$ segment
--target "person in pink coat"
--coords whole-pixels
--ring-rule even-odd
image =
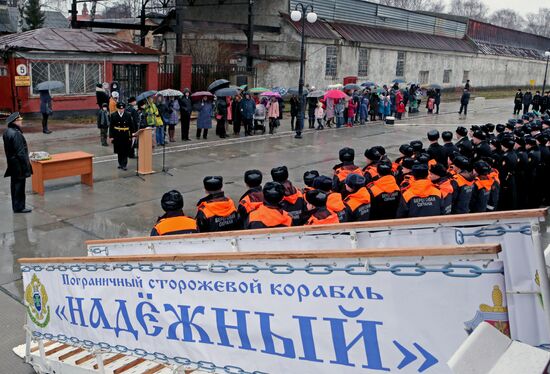
[[[348,118],[347,122],[346,127],[353,127],[353,123],[355,116],[356,111],[357,109],[357,105],[353,100],[349,100],[348,105],[348,109],[347,107],[348,113]]]
[[[270,127],[269,133],[272,134],[274,133],[275,129],[278,125],[278,120],[280,112],[279,111],[279,105],[278,101],[276,97],[271,97],[270,101],[267,106],[269,122],[269,129]]]

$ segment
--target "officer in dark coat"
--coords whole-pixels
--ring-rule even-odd
[[[32,167],[29,158],[29,153],[26,141],[22,133],[22,119],[17,111],[8,117],[6,121],[8,127],[3,136],[4,148],[7,160],[7,168],[4,177],[11,177],[10,185],[11,189],[12,207],[14,213],[28,213],[32,210],[25,207],[25,187],[26,179],[32,175]]]
[[[515,140],[514,150],[515,150],[518,160],[516,167],[515,173],[516,177],[517,199],[517,209],[526,209],[527,205],[527,197],[529,186],[527,180],[527,176],[528,156],[527,152],[525,148],[525,140],[521,137],[517,137]]]
[[[526,180],[528,184],[527,208],[537,208],[542,204],[543,196],[543,192],[541,186],[544,186],[544,180],[542,158],[539,146],[535,138],[531,136],[526,136],[525,138],[526,148],[528,159],[526,174]]]
[[[453,135],[451,131],[443,131],[441,135],[444,143],[443,146],[447,162],[448,164],[448,159],[455,153],[459,153],[459,149],[458,148],[452,141]]]
[[[472,143],[474,144],[474,148],[473,161],[475,162],[491,156],[491,149],[489,145],[486,140],[487,136],[482,130],[477,130],[473,132]]]
[[[461,126],[459,126],[456,130],[457,139],[458,139],[456,143],[455,144],[458,149],[459,149],[460,153],[466,157],[470,157],[473,153],[473,147],[472,142],[468,139],[467,134],[468,136],[468,131],[465,127]]]
[[[118,169],[127,170],[128,156],[130,155],[133,130],[133,119],[130,113],[126,112],[124,103],[120,102],[117,105],[117,111],[111,114],[111,118],[109,132],[109,137],[114,146],[114,151],[118,156]]]
[[[502,156],[498,167],[499,177],[501,183],[499,204],[498,206],[499,210],[512,210],[517,209],[517,198],[516,177],[515,172],[518,161],[518,156],[514,150],[515,142],[512,137],[505,137],[501,142],[501,146],[504,152]]]
[[[427,151],[431,158],[436,160],[438,164],[439,163],[447,167],[448,159],[447,154],[444,147],[438,142],[440,136],[439,131],[434,129],[428,132],[427,135],[430,144]]]

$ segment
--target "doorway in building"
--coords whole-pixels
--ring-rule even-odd
[[[126,102],[129,97],[136,96],[145,91],[145,80],[147,65],[131,65],[113,64],[113,81],[118,82],[120,87],[119,93],[120,95],[120,100]]]

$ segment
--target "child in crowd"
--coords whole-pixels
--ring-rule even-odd
[[[323,122],[324,115],[323,104],[320,102],[318,102],[316,107],[314,115],[315,115],[315,118],[318,124],[317,130],[321,130],[324,129]]]

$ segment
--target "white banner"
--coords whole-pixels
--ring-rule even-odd
[[[139,356],[154,360],[224,373],[371,373],[386,371],[404,373],[451,373],[446,362],[480,321],[488,321],[504,332],[509,332],[502,262],[486,258],[460,261],[434,257],[422,261],[399,259],[290,259],[219,262],[205,261],[180,262],[56,264],[22,264],[29,327],[34,336],[86,347]]]
[[[390,227],[359,227],[355,228],[345,225],[339,231],[334,229],[327,230],[321,226],[303,232],[295,231],[286,232],[276,230],[269,234],[255,234],[251,232],[222,233],[204,238],[191,236],[174,239],[167,237],[160,240],[145,238],[140,241],[88,244],[88,254],[94,256],[103,255],[158,254],[205,252],[256,251],[264,251],[274,247],[287,251],[354,248],[400,248],[404,247],[498,243],[502,246],[502,252],[498,255],[504,264],[508,294],[511,338],[536,346],[550,347],[550,327],[548,321],[549,310],[544,308],[541,282],[547,274],[546,268],[537,264],[537,256],[542,249],[535,246],[532,237],[531,224],[539,225],[539,217],[527,217],[519,218],[510,213],[502,212],[503,218],[495,223],[493,219],[490,224],[486,220],[461,222],[459,218],[452,222],[421,224],[410,223],[410,220],[395,220],[395,225]]]

